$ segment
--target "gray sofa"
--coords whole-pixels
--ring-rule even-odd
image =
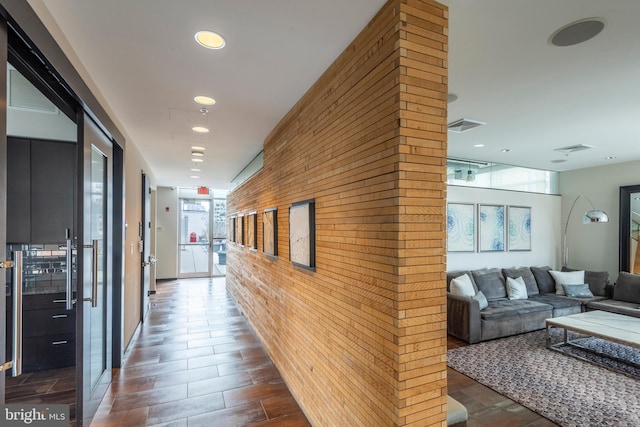
[[[448,333],[469,343],[473,343],[541,329],[545,327],[545,319],[579,313],[586,310],[591,303],[611,301],[611,289],[607,272],[585,272],[585,280],[594,296],[586,298],[569,297],[556,294],[556,282],[550,273],[551,267],[523,267],[500,269],[496,268],[466,271],[453,271],[447,273],[447,325]],[[479,300],[473,297],[456,295],[449,292],[451,280],[465,274],[470,278],[475,292],[481,291],[486,298],[488,306],[481,310]],[[506,281],[508,277],[515,279],[522,277],[526,286],[527,299],[508,299]]]
[[[595,301],[590,301],[587,305],[588,310],[602,310],[625,315],[640,317],[640,275],[636,274],[631,274],[627,272],[620,272],[611,292],[611,298]]]

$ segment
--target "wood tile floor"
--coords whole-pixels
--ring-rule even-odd
[[[464,375],[448,367],[448,394],[465,406],[469,413],[468,427],[553,427],[558,425],[523,406]],[[468,344],[449,335],[447,345],[449,349],[457,348]]]
[[[151,297],[152,309],[126,354],[122,368],[115,371],[112,383],[90,427],[160,426],[170,427],[209,427],[260,426],[297,427],[310,425],[246,320],[237,309],[234,301],[226,291],[224,278],[215,278],[158,282],[156,294]]]

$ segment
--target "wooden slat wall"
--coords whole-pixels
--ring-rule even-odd
[[[445,273],[447,36],[447,8],[431,0],[397,0],[389,2],[264,141],[264,169],[228,196],[228,216],[258,211],[258,251],[230,243],[227,252],[227,285],[264,344],[313,426],[403,426],[446,425],[446,318]],[[293,202],[316,199],[316,272],[294,267],[289,260],[288,210]],[[278,207],[278,259],[269,258],[262,251],[262,211]]]

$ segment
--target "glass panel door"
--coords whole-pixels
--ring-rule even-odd
[[[211,276],[211,267],[212,261],[211,250],[210,227],[211,217],[210,219],[211,200],[205,199],[180,199],[179,252],[179,277],[206,277]]]
[[[82,282],[82,377],[81,383],[83,393],[81,418],[85,426],[89,424],[110,382],[111,354],[111,307],[111,297],[112,283],[111,272],[113,245],[112,240],[112,222],[113,214],[112,195],[113,183],[112,147],[111,143],[98,127],[85,115],[84,121],[83,180],[83,209],[81,221],[82,234],[79,240],[83,247],[77,251],[83,255],[80,263]]]

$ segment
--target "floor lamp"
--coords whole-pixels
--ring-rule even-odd
[[[584,213],[582,220],[582,224],[599,223],[605,223],[609,221],[607,213],[601,210],[596,209],[593,203],[585,196],[584,198],[590,203],[593,209],[588,211]],[[567,267],[568,265],[569,252],[568,248],[567,233],[570,217],[577,202],[581,197],[579,194],[574,201],[571,207],[565,224],[563,240],[563,267]]]

